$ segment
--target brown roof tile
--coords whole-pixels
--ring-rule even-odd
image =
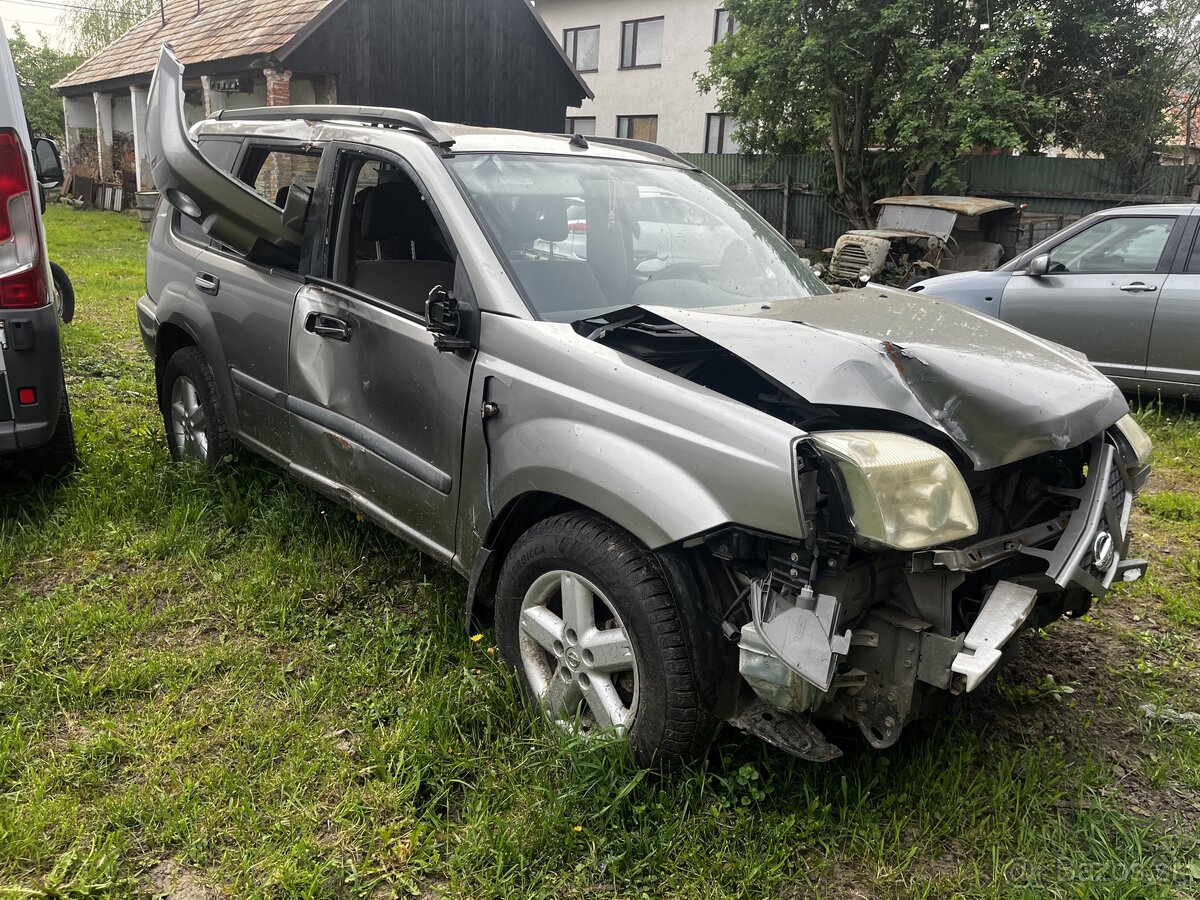
[[[323,10],[336,0],[253,0],[200,0],[198,14],[196,0],[167,0],[165,27],[157,10],[56,84],[56,88],[80,87],[110,80],[150,74],[155,66],[161,45],[168,42],[184,66],[233,58],[274,53],[285,45]]]

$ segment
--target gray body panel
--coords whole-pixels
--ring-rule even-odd
[[[1200,383],[1200,272],[1177,272],[1167,276],[1163,283],[1157,300],[1147,356],[1146,380],[1153,383],[1167,383],[1179,385],[1178,393],[1186,393]]]
[[[497,512],[526,492],[548,492],[592,508],[626,528],[650,547],[660,547],[730,522],[793,537],[804,536],[796,505],[793,442],[804,434],[786,423],[579,336],[569,325],[485,316],[474,378],[483,399],[496,403],[500,413],[484,425],[490,461],[486,471],[464,469],[465,480],[487,478],[465,491],[462,518],[479,541],[490,518],[487,501]],[[464,561],[469,569],[472,537],[464,536]],[[478,430],[480,419],[469,417],[469,430]]]

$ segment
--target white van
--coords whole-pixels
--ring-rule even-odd
[[[0,21],[0,482],[7,480],[4,471],[15,469],[18,476],[59,476],[71,470],[77,461],[74,437],[61,360],[58,317],[53,302],[53,282],[41,219],[43,188],[56,186],[63,176],[54,142],[43,139],[31,140],[21,100],[16,72],[6,38]]]

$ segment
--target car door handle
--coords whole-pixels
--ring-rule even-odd
[[[1119,290],[1129,293],[1153,292],[1157,290],[1156,285],[1149,285],[1142,282],[1135,282],[1127,285],[1120,286]]]
[[[196,272],[194,280],[195,287],[202,292],[214,296],[218,294],[220,286],[220,280],[218,277],[205,272]]]
[[[323,338],[329,338],[345,342],[351,339],[351,324],[346,320],[330,315],[319,313],[309,313],[305,321],[305,330]]]

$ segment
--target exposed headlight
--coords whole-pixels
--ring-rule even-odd
[[[819,448],[838,465],[849,496],[852,523],[858,535],[897,549],[907,550],[920,549],[970,536],[978,532],[978,521],[970,493],[958,469],[947,455],[936,447],[915,438],[888,432],[826,432],[812,435]]]
[[[1115,425],[1129,445],[1133,453],[1137,465],[1144,465],[1149,462],[1152,451],[1152,441],[1136,421],[1131,414],[1127,414],[1115,423]]]

